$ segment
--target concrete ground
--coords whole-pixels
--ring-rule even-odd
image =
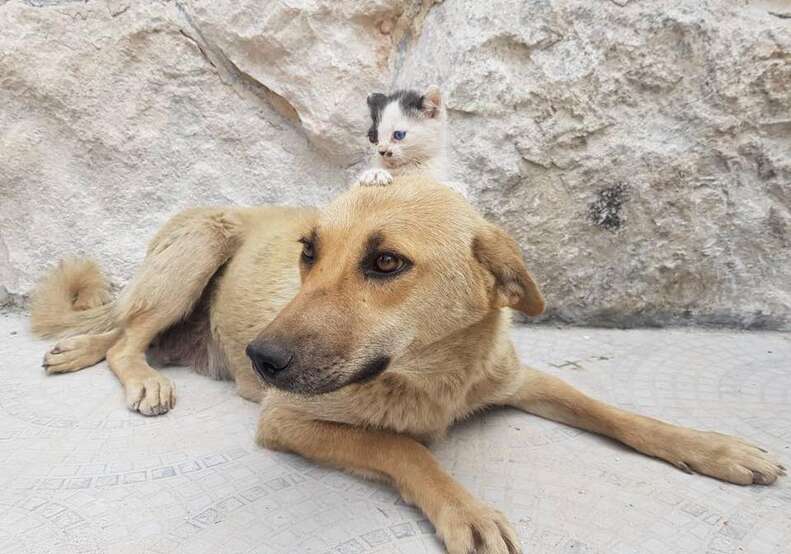
[[[179,403],[166,417],[146,418],[125,410],[119,385],[104,364],[74,374],[46,377],[38,365],[48,343],[30,338],[23,315],[0,316],[0,552],[124,552],[393,553],[430,553],[443,551],[422,514],[403,504],[390,489],[286,455],[262,450],[252,443],[258,407],[236,396],[231,384],[200,378],[184,369],[166,370],[177,386]],[[476,495],[503,509],[519,532],[527,553],[791,553],[791,477],[768,487],[741,487],[683,473],[664,463],[641,456],[608,440],[511,410],[497,410],[475,418],[455,428],[448,439],[432,447],[447,469]],[[685,330],[613,330],[530,327],[513,331],[524,362],[559,375],[600,399],[672,422],[739,435],[773,451],[787,465],[791,465],[791,338],[788,334]]]

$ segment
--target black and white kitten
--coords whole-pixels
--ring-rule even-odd
[[[372,124],[367,135],[374,148],[372,167],[361,174],[356,183],[365,186],[389,184],[395,176],[418,174],[428,175],[441,182],[447,182],[446,138],[447,116],[440,89],[436,86],[430,86],[423,94],[410,90],[400,90],[388,95],[377,93],[369,94],[367,98]]]

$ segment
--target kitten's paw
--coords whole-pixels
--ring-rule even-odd
[[[364,171],[357,180],[357,184],[361,186],[386,186],[393,182],[393,176],[387,171],[383,169],[376,168]]]

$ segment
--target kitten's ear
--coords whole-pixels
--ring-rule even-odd
[[[442,105],[442,95],[439,87],[435,85],[430,85],[423,94],[423,111],[428,117],[433,118],[439,115]]]

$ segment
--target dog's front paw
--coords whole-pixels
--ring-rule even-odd
[[[390,184],[393,180],[392,176],[387,170],[376,168],[375,168],[364,171],[357,180],[357,184],[361,186],[385,186]]]
[[[147,416],[162,415],[175,406],[175,388],[170,380],[160,375],[153,375],[142,380],[126,382],[126,399],[128,408]]]
[[[780,476],[786,474],[786,468],[771,457],[767,451],[740,439],[719,433],[693,430],[684,430],[688,433],[681,442],[685,446],[667,459],[685,472],[695,472],[714,477],[721,480],[742,485],[749,485],[753,484],[768,485],[772,483]]]
[[[104,358],[107,349],[96,336],[88,335],[80,335],[73,337],[67,338],[60,341],[49,351],[45,354],[42,366],[47,374],[52,374],[72,372],[94,365]]]
[[[503,514],[489,507],[477,502],[449,502],[443,509],[435,525],[438,533],[444,542],[449,554],[521,554],[522,551],[518,537]]]

